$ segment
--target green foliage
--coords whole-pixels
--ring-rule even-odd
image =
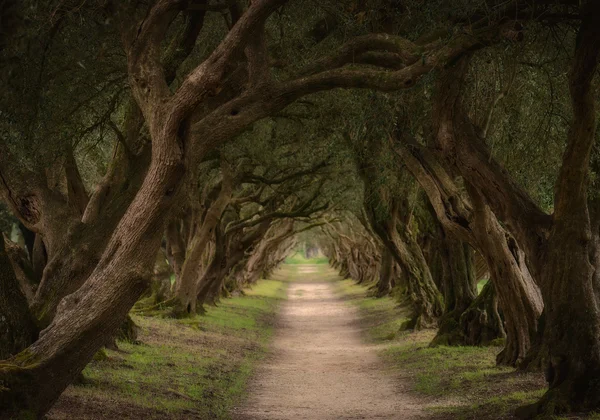
[[[285,261],[286,264],[328,264],[328,257],[316,257],[307,259],[302,252],[296,252],[296,253],[286,258]]]

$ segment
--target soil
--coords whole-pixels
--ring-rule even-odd
[[[385,372],[373,346],[367,344],[361,339],[358,312],[336,296],[331,283],[304,281],[290,283],[287,300],[282,307],[281,320],[274,340],[272,356],[259,369],[249,386],[249,397],[243,406],[237,409],[233,416],[235,420],[336,419],[414,419],[427,417],[420,409],[424,406],[408,393],[409,385]],[[303,267],[298,273],[310,280],[312,270]]]

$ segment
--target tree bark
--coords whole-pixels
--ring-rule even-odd
[[[167,224],[166,233],[168,256],[173,268],[173,270],[178,280],[181,278],[181,273],[186,254],[186,245],[183,239],[183,235],[181,231],[181,222],[179,218],[175,218]]]
[[[540,293],[530,274],[523,254],[516,242],[499,223],[477,188],[466,181],[470,202],[464,197],[446,171],[440,160],[426,150],[406,139],[410,146],[403,146],[397,142],[396,151],[425,190],[440,222],[446,230],[472,245],[485,259],[500,302],[500,306],[505,316],[507,337],[506,347],[497,360],[500,364],[517,365],[525,358],[532,341],[537,333],[537,319],[541,313],[543,305]],[[436,113],[440,119],[438,136],[453,140],[458,134],[452,121],[453,112],[444,108],[441,103]]]
[[[39,245],[44,248],[37,253],[44,256],[44,268],[40,283],[31,306],[32,312],[40,326],[45,327],[50,323],[62,298],[76,291],[89,277],[100,260],[110,239],[142,184],[149,162],[149,147],[145,147],[138,156],[122,155],[111,164],[119,168],[108,173],[100,188],[93,194],[81,221],[70,221],[70,225],[64,226],[59,230],[52,231],[52,235],[62,235],[61,246],[55,246],[53,254],[47,255],[43,242]],[[38,233],[34,253],[38,246],[38,238],[42,239]],[[45,258],[49,257],[46,265]],[[38,263],[34,268],[42,264]]]
[[[217,198],[210,206],[205,215],[200,229],[196,229],[188,247],[179,278],[175,286],[175,305],[173,309],[173,314],[177,317],[196,313],[196,305],[198,293],[199,272],[202,265],[201,260],[209,242],[214,236],[216,228],[220,221],[221,216],[231,198],[233,188],[231,175],[229,170],[223,163],[223,180],[221,184],[221,189]]]
[[[0,235],[0,360],[6,359],[27,347],[37,339],[38,332],[33,319],[29,310],[28,302],[20,287],[19,282],[14,272],[8,255],[5,248],[5,239]]]
[[[376,296],[381,297],[389,295],[392,291],[395,284],[394,277],[394,264],[395,262],[391,252],[385,246],[381,252],[382,256],[382,260],[380,268],[379,277],[376,287]]]
[[[553,226],[543,257],[544,263],[540,266],[542,291],[545,304],[545,325],[544,338],[549,350],[549,362],[545,371],[550,388],[537,404],[520,409],[517,414],[522,417],[532,417],[537,414],[556,414],[565,412],[594,410],[600,407],[600,315],[597,297],[594,291],[594,268],[590,262],[591,223],[588,207],[587,189],[590,152],[595,141],[596,121],[595,91],[592,87],[592,81],[596,72],[600,50],[600,4],[588,0],[581,9],[583,19],[577,39],[575,55],[569,77],[569,84],[573,113],[573,120],[568,136],[568,141],[556,186]]]
[[[486,259],[490,270],[490,280],[494,285],[505,321],[505,328],[507,335],[506,344],[503,350],[497,357],[497,363],[503,365],[518,366],[525,358],[537,333],[537,323],[544,307],[540,291],[530,274],[526,264],[524,252],[518,247],[516,242],[501,226],[485,202],[483,197],[471,186],[467,185],[474,207],[473,231],[477,238],[482,253]]]
[[[498,300],[494,286],[492,282],[487,282],[480,293],[470,306],[460,315],[459,324],[465,345],[477,346],[486,345],[499,338],[505,338],[506,334],[498,308]]]
[[[466,336],[460,326],[460,319],[462,315],[473,303],[477,296],[477,289],[471,248],[467,244],[453,238],[441,228],[440,229],[442,243],[440,249],[440,255],[442,263],[442,274],[445,308],[445,312],[440,319],[438,333],[431,342],[431,346],[442,345],[463,345],[467,344]]]

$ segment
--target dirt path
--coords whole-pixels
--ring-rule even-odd
[[[405,419],[424,418],[417,403],[405,393],[403,384],[380,370],[381,366],[374,349],[361,341],[357,312],[336,297],[331,283],[319,282],[294,282],[289,286],[288,299],[282,309],[281,321],[274,343],[273,355],[260,369],[249,389],[250,396],[244,407],[237,410],[234,418],[240,420],[279,419]],[[316,275],[306,271],[301,277],[308,279]]]

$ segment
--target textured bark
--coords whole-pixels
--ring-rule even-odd
[[[394,240],[393,243],[397,246],[396,251],[398,262],[407,280],[407,293],[414,307],[415,315],[414,319],[410,321],[407,327],[417,329],[436,327],[438,319],[443,313],[444,306],[442,297],[432,278],[426,261],[419,246],[414,238],[409,234],[405,236],[406,242]]]
[[[47,254],[45,246],[41,234],[35,234],[35,238],[31,253],[31,258],[34,276],[37,282],[39,283],[43,276],[43,272],[45,267],[47,263]]]
[[[68,203],[78,214],[83,215],[88,204],[89,198],[86,190],[73,154],[73,150],[69,150],[67,154],[65,164],[64,163],[66,183]]]
[[[55,246],[44,268],[40,283],[31,306],[32,311],[39,324],[44,327],[50,323],[62,298],[77,290],[91,274],[100,260],[113,233],[133,200],[141,185],[148,167],[149,151],[147,147],[137,156],[122,155],[112,163],[119,170],[109,171],[101,185],[91,197],[85,213],[80,221],[75,221],[53,233],[63,237],[60,246]],[[95,206],[93,210],[89,206]]]
[[[210,301],[215,302],[219,297],[225,281],[231,269],[243,260],[246,254],[252,252],[267,232],[271,224],[271,220],[267,219],[251,229],[249,233],[237,232],[220,233],[220,229],[216,229],[215,255],[209,266],[199,282],[197,296],[198,300],[197,303],[199,312],[203,312],[202,306]]]
[[[174,191],[183,173],[183,165],[177,157],[177,148],[167,142],[164,149],[155,151],[153,162],[143,185],[112,237],[102,258],[82,288],[63,299],[51,324],[33,345],[0,367],[0,381],[3,387],[0,393],[0,413],[17,416],[27,412],[37,416],[46,412],[63,390],[78,374],[98,350],[117,329],[131,307],[147,287],[147,283],[161,239],[162,223],[174,194],[165,195],[165,191]]]
[[[505,347],[497,357],[498,364],[517,366],[524,360],[537,334],[538,320],[544,307],[540,291],[530,274],[525,261],[525,255],[516,242],[501,226],[483,199],[473,187],[468,188],[474,207],[473,230],[490,269],[490,280],[493,284],[498,296],[505,322],[505,328],[507,335]]]
[[[486,345],[497,339],[507,337],[498,308],[498,299],[492,282],[487,282],[480,293],[467,310],[462,313],[459,322],[460,329],[462,333],[464,344],[473,346]]]
[[[378,223],[372,210],[369,210],[371,220],[373,220],[373,230],[377,233],[400,267],[406,280],[406,288],[405,293],[413,307],[414,315],[406,327],[415,329],[430,328],[436,326],[438,317],[443,314],[443,304],[442,297],[433,280],[424,256],[418,244],[405,227],[401,227],[401,232],[397,229],[395,220],[397,216],[395,211],[385,224]]]
[[[382,251],[382,259],[381,266],[379,274],[379,278],[376,287],[376,293],[375,291],[377,297],[382,297],[390,294],[395,285],[394,276],[394,259],[392,254],[388,249],[384,247]]]
[[[22,292],[5,249],[5,239],[0,235],[0,360],[6,359],[22,350],[34,342],[38,335],[38,331],[29,310],[27,300]]]
[[[472,245],[486,261],[493,282],[500,301],[500,306],[505,316],[507,337],[505,350],[499,355],[498,362],[502,364],[517,365],[525,358],[532,340],[537,335],[537,319],[541,313],[543,306],[540,293],[530,274],[522,252],[513,238],[505,232],[477,189],[467,182],[469,197],[463,195],[448,174],[442,160],[407,139],[410,146],[403,146],[397,142],[396,151],[425,190],[440,222],[446,230]],[[453,121],[455,109],[446,108],[448,97],[444,94],[441,102],[437,102],[436,109],[438,128],[438,136],[449,142],[459,136]],[[484,320],[493,318],[478,318]],[[462,335],[470,336],[468,332]],[[481,330],[483,326],[475,328]]]
[[[186,252],[186,247],[181,230],[181,222],[179,218],[176,218],[167,224],[166,234],[167,244],[167,254],[177,279],[180,279],[181,275],[181,271],[185,260]]]
[[[362,157],[362,150],[356,150],[355,155],[357,168],[366,188],[370,191],[370,195],[365,194],[364,207],[372,229],[391,253],[394,259],[400,267],[406,280],[406,294],[413,307],[414,314],[411,320],[407,323],[405,327],[419,329],[436,327],[438,318],[442,315],[444,306],[442,297],[434,282],[426,260],[418,243],[409,230],[408,226],[410,213],[406,202],[392,197],[387,199],[383,196],[391,195],[377,187],[367,160]],[[384,221],[378,212],[377,208],[387,208],[388,213]],[[379,154],[383,153],[383,147],[381,141],[376,148]]]
[[[208,243],[214,237],[215,229],[220,221],[221,216],[231,198],[233,188],[231,175],[228,168],[222,165],[223,171],[223,179],[218,197],[210,206],[205,215],[200,229],[196,229],[188,247],[179,278],[175,286],[175,305],[172,312],[176,316],[182,316],[196,313],[196,306],[198,291],[197,287],[199,280],[202,257],[206,250]]]
[[[288,219],[277,225],[272,226],[263,239],[258,245],[255,250],[249,258],[245,267],[244,282],[248,284],[255,283],[265,272],[269,271],[279,258],[278,250],[282,244],[293,234],[294,224],[294,220]]]
[[[477,297],[476,280],[474,272],[472,251],[469,245],[455,239],[440,229],[442,244],[440,248],[440,255],[443,269],[442,271],[445,311],[440,319],[438,332],[432,341],[430,345],[463,345],[468,344],[464,333],[459,322],[462,315],[473,303]]]
[[[600,5],[590,1],[582,7],[583,21],[577,39],[576,51],[569,77],[569,84],[573,113],[573,120],[568,136],[568,141],[556,186],[555,200],[552,230],[544,254],[544,264],[540,267],[542,292],[546,303],[544,340],[549,350],[549,362],[546,368],[546,378],[549,383],[549,390],[536,405],[521,409],[517,414],[523,417],[539,414],[549,415],[564,412],[593,410],[600,407],[600,312],[594,288],[594,268],[590,262],[590,244],[592,237],[587,194],[587,182],[590,154],[595,140],[596,120],[595,92],[592,88],[592,81],[596,72],[600,50]]]
[[[399,265],[406,280],[406,293],[413,307],[414,313],[413,317],[406,327],[415,329],[432,328],[437,325],[437,318],[443,314],[443,304],[442,297],[433,280],[426,261],[416,240],[403,228],[403,236],[396,230],[373,227],[388,248]]]
[[[19,284],[20,289],[29,304],[31,303],[34,297],[35,280],[35,276],[29,260],[26,251],[18,245],[8,241],[5,243],[6,247],[6,252],[11,263],[12,268]]]
[[[221,277],[226,275],[227,264],[226,259],[227,245],[225,236],[220,226],[215,226],[215,233],[214,251],[212,259],[204,272],[197,282],[195,291],[196,295],[195,310],[201,313],[206,312],[202,305],[214,297],[210,294],[216,288],[216,284],[220,283]]]

